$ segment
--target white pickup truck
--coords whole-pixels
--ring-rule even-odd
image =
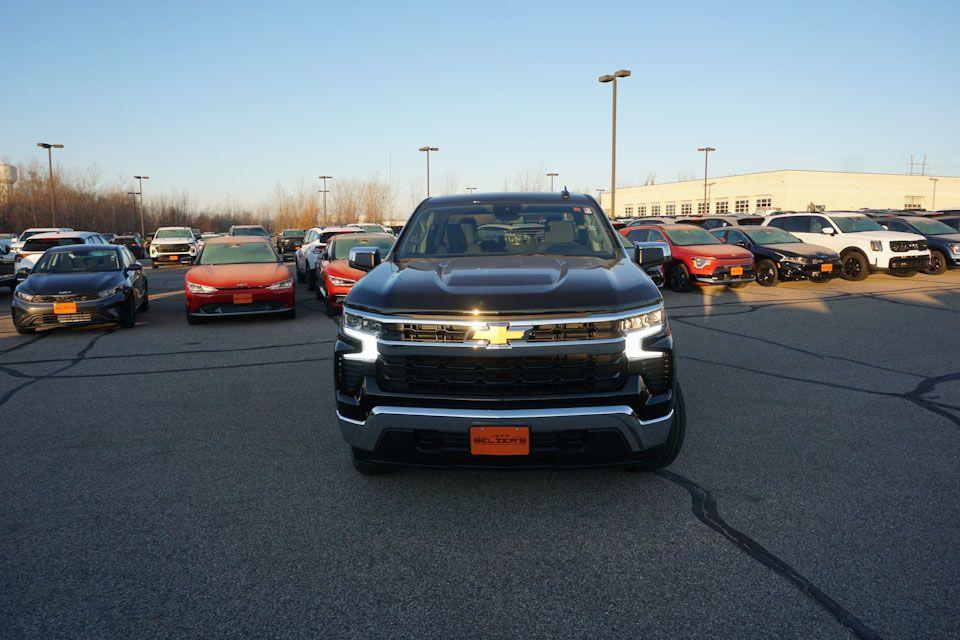
[[[197,239],[191,227],[161,227],[156,232],[149,248],[149,253],[152,268],[156,269],[162,264],[188,264],[193,262],[197,255]]]
[[[851,212],[824,212],[775,215],[765,219],[762,225],[780,228],[798,237],[804,242],[826,246],[840,254],[842,263],[841,276],[848,280],[863,280],[873,271],[885,271],[898,276],[909,277],[928,267],[930,256],[926,239],[921,235],[884,230],[877,222],[862,214]]]

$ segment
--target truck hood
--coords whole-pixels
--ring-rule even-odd
[[[926,239],[922,236],[917,234],[894,231],[865,231],[863,232],[842,233],[841,236],[847,236],[851,238],[857,238],[865,240],[882,241],[921,241]]]
[[[194,244],[195,240],[188,238],[164,238],[160,239],[155,239],[150,243],[153,245],[178,244]]]
[[[348,306],[386,314],[453,314],[508,315],[621,311],[654,304],[660,300],[660,292],[645,273],[635,264],[626,259],[605,259],[589,257],[529,256],[479,256],[473,257],[430,259],[414,259],[383,263],[358,282],[346,300]]]

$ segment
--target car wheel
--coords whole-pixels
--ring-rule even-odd
[[[315,296],[318,301],[323,300],[327,294],[326,290],[325,283],[315,287]],[[321,283],[323,280],[322,278],[317,278]]]
[[[306,278],[304,273],[300,269],[299,261],[295,259],[295,264],[296,278],[298,283],[304,283]]]
[[[938,250],[930,250],[930,260],[929,265],[924,272],[931,275],[939,275],[945,273],[947,269],[947,263],[945,254]]]
[[[668,287],[675,292],[685,292],[690,290],[691,286],[691,280],[689,271],[684,263],[678,261],[672,265],[668,273],[667,280]]]
[[[149,294],[145,289],[141,303],[140,310],[143,311],[149,310]]]
[[[15,328],[17,333],[22,335],[26,335],[35,333],[35,329],[30,327],[25,327],[14,323]]]
[[[122,328],[134,328],[136,319],[136,306],[132,299],[127,308],[121,308],[121,310],[118,318],[119,324]]]
[[[918,274],[918,270],[914,269],[891,269],[890,272],[893,275],[897,277],[912,277]]]
[[[863,280],[869,275],[868,264],[865,256],[861,253],[857,251],[848,251],[841,255],[842,266],[841,275],[845,280],[854,281],[859,281]]]
[[[673,418],[667,440],[662,444],[643,453],[648,459],[642,462],[625,466],[624,470],[631,472],[642,472],[655,471],[671,464],[677,457],[682,447],[685,435],[686,422],[685,409],[685,404],[681,388],[677,382],[675,389],[676,395]]]
[[[756,283],[765,287],[771,287],[779,285],[779,279],[776,265],[771,259],[762,259],[757,263],[756,272]]]
[[[376,476],[385,475],[396,472],[397,468],[393,466],[380,464],[366,461],[362,459],[360,450],[355,447],[351,447],[351,453],[353,465],[356,471],[362,475],[367,476]]]
[[[205,324],[205,319],[194,316],[190,314],[188,310],[186,312],[186,317],[188,324],[193,326]]]

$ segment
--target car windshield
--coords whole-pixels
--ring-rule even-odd
[[[37,234],[49,232],[48,231],[34,230],[36,231],[25,231],[19,236],[18,241],[22,243],[27,239]]]
[[[92,249],[79,248],[70,250],[51,251],[44,254],[33,269],[31,273],[49,273],[53,274],[119,271],[120,267],[117,252],[109,249]]]
[[[383,226],[376,224],[358,224],[357,226],[365,232],[372,233],[384,233],[388,232]]]
[[[303,230],[290,229],[286,229],[281,232],[281,236],[286,238],[289,237],[302,237],[306,234]]]
[[[43,252],[53,247],[77,244],[83,244],[83,239],[75,237],[63,237],[61,238],[39,238],[28,240],[22,247],[22,252]]]
[[[717,238],[705,230],[698,228],[672,228],[665,228],[664,231],[674,245],[681,246],[687,246],[717,244],[721,244]]]
[[[317,240],[321,243],[327,243],[329,239],[337,235],[345,234],[350,233],[357,233],[358,231],[354,229],[349,230],[331,231],[323,232],[319,234]]]
[[[137,244],[138,240],[132,236],[119,236],[114,239],[118,242],[125,245]]]
[[[875,221],[865,216],[838,216],[830,218],[843,233],[851,233],[873,231],[883,231],[883,228]]]
[[[491,255],[538,255],[591,256],[611,259],[617,256],[618,248],[612,235],[612,230],[602,214],[591,207],[559,203],[514,203],[472,204],[426,207],[418,210],[406,226],[403,238],[394,255],[399,259]]]
[[[250,242],[226,242],[208,243],[204,246],[199,259],[199,264],[204,265],[258,263],[278,262],[278,258],[272,247],[267,243],[260,241],[252,241]]]
[[[747,236],[754,242],[761,245],[768,244],[776,244],[799,243],[803,241],[786,231],[775,227],[759,227],[747,229],[744,228],[738,229]]]
[[[377,237],[369,238],[362,236],[356,237],[342,237],[335,240],[329,245],[330,257],[331,260],[341,260],[348,259],[350,250],[357,247],[374,247],[380,250],[381,256],[386,256],[395,241],[391,238],[387,238]]]
[[[264,237],[268,236],[267,232],[261,227],[236,227],[231,230],[230,236],[255,236]]]
[[[927,219],[919,219],[910,222],[919,233],[929,235],[939,235],[956,234],[957,230],[939,221]]]
[[[189,229],[161,229],[156,232],[154,239],[186,239],[192,237],[192,231]]]

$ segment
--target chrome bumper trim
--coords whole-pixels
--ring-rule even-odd
[[[503,410],[454,409],[423,407],[377,406],[371,410],[371,416],[386,415],[462,418],[466,419],[487,420],[528,419],[606,415],[621,414],[631,416],[642,426],[653,425],[673,418],[674,409],[664,416],[648,420],[639,419],[629,406],[623,405],[607,406],[533,409]],[[346,422],[359,426],[364,426],[365,422],[345,417],[337,411],[338,418]]]

